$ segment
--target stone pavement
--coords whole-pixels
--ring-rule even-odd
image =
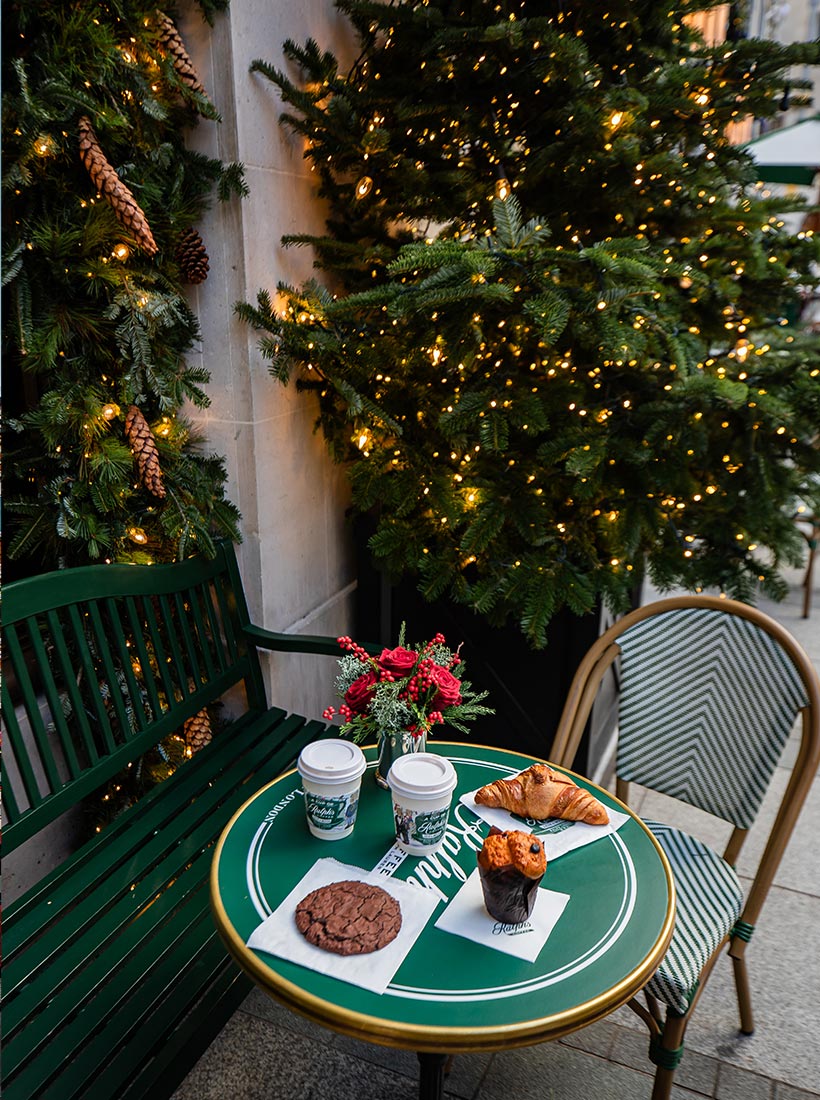
[[[820,1100],[820,859],[817,838],[820,833],[820,780],[818,776],[784,856],[748,954],[756,1032],[742,1037],[737,1030],[737,1009],[730,961],[723,957],[713,973],[687,1031],[685,1052],[672,1094],[674,1100]],[[173,1100],[335,1100],[347,1096],[361,1100],[417,1100],[418,1070],[415,1054],[382,1048],[332,1033],[288,1012],[258,990],[251,993],[174,1095]],[[605,1019],[560,1041],[490,1055],[457,1055],[446,1084],[446,1100],[650,1100],[652,1081],[645,1026],[625,1007]],[[632,805],[643,816],[672,823],[720,846],[728,827],[698,811],[649,792],[633,792]],[[789,597],[781,604],[762,599],[758,605],[791,630],[820,669],[820,593],[815,589],[813,617],[802,619],[801,573],[793,570]],[[742,878],[777,798],[768,799],[748,839],[738,869]],[[782,792],[794,757],[794,743],[790,743],[778,768],[770,795]]]

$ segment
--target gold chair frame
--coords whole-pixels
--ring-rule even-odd
[[[651,1100],[668,1100],[687,1025],[720,952],[728,942],[737,990],[741,1033],[750,1034],[754,1028],[750,989],[745,956],[748,939],[737,933],[755,926],[786,846],[820,764],[820,679],[809,657],[790,632],[759,609],[734,600],[704,595],[685,595],[658,600],[641,607],[618,620],[591,646],[578,668],[569,691],[549,757],[557,765],[571,767],[603,678],[620,654],[619,637],[634,624],[653,616],[679,609],[709,608],[750,620],[775,639],[790,658],[804,686],[808,702],[802,709],[801,746],[739,921],[713,953],[701,972],[698,986],[686,1013],[681,1016],[669,1008],[664,1016],[658,1000],[646,993],[647,1007],[633,999],[629,1004],[650,1030],[650,1054],[657,1067]],[[734,827],[722,858],[734,868],[749,830]],[[628,803],[630,785],[616,776],[616,796]]]

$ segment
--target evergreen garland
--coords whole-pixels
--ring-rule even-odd
[[[782,45],[739,37],[710,47],[686,20],[715,2],[617,0],[605,8],[586,2],[408,0],[399,4],[336,0],[357,31],[362,50],[347,74],[317,42],[285,42],[285,56],[303,70],[303,84],[261,59],[252,68],[278,86],[286,105],[283,122],[301,137],[329,211],[326,235],[290,235],[285,242],[312,246],[329,285],[279,286],[283,309],[264,291],[237,311],[261,332],[260,347],[281,383],[292,378],[319,398],[319,419],[334,457],[347,464],[355,508],[376,520],[371,550],[392,574],[414,573],[427,597],[448,596],[499,622],[513,615],[535,645],[544,644],[548,621],[563,605],[584,613],[600,598],[620,610],[645,568],[659,586],[718,587],[739,598],[784,593],[779,567],[803,550],[791,519],[796,498],[809,496],[820,465],[817,437],[820,372],[792,324],[802,288],[816,286],[820,243],[810,232],[789,233],[781,215],[791,204],[763,194],[750,155],[731,142],[731,125],[747,116],[774,117],[788,79],[793,105],[806,100],[788,67],[820,62],[819,44]]]
[[[219,456],[207,455],[179,410],[184,402],[207,407],[207,371],[187,364],[184,357],[199,338],[198,322],[182,295],[190,271],[180,271],[176,250],[215,192],[222,201],[247,193],[241,164],[227,165],[186,148],[183,133],[201,117],[217,122],[219,116],[193,75],[178,34],[169,38],[172,14],[138,0],[80,1],[70,4],[23,0],[4,6],[3,194],[7,513],[11,515],[9,556],[27,558],[29,570],[103,560],[153,561],[212,551],[214,537],[238,538],[238,510],[225,497],[226,466]],[[126,413],[135,406],[144,418],[136,452],[126,426]],[[209,22],[228,0],[199,0]]]

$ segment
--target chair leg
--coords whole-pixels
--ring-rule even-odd
[[[675,1072],[683,1053],[683,1040],[689,1015],[681,1016],[668,1011],[661,1035],[650,1040],[650,1058],[657,1066],[655,1075],[651,1100],[669,1100]]]
[[[732,957],[737,994],[740,1018],[740,1030],[742,1034],[751,1035],[754,1030],[754,1020],[751,999],[751,994],[745,957]]]

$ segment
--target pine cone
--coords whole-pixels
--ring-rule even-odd
[[[174,68],[181,81],[191,90],[202,95],[207,98],[207,93],[200,81],[182,40],[174,23],[171,18],[161,11],[157,11],[157,22],[159,29],[159,45],[171,59]]]
[[[82,116],[78,123],[80,156],[96,188],[112,206],[119,221],[133,233],[139,245],[151,257],[158,251],[147,218],[131,192],[108,160],[100,147],[88,116]]]
[[[197,752],[212,740],[212,731],[207,709],[203,708],[202,710],[185,721],[183,728],[186,746],[192,754]]]
[[[136,406],[132,405],[128,410],[125,420],[125,434],[135,455],[142,484],[156,497],[164,498],[166,494],[156,443],[150,428],[142,413]]]
[[[179,240],[176,251],[176,258],[181,270],[184,280],[192,284],[200,284],[206,279],[209,268],[209,259],[200,234],[192,226],[183,232]]]

